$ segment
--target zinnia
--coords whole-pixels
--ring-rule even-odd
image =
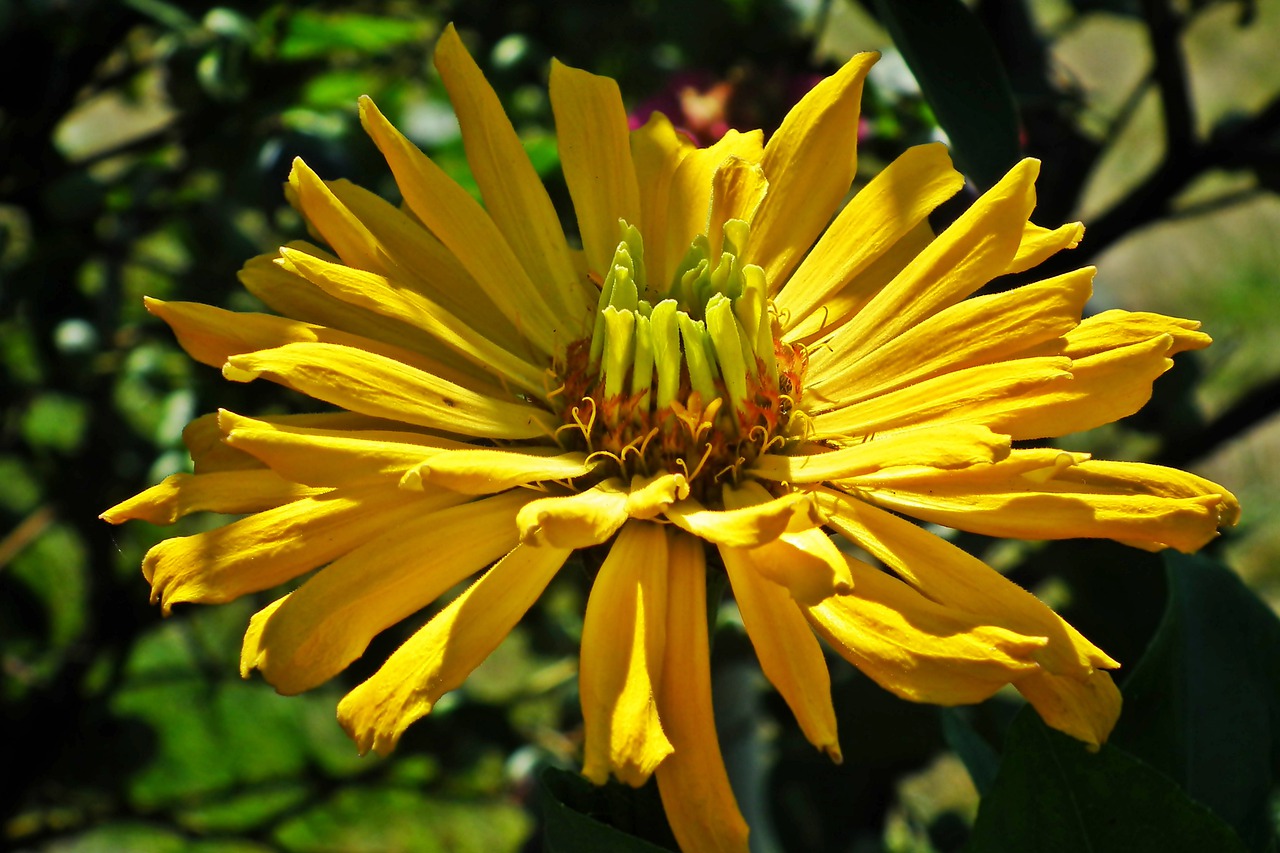
[[[747,829],[730,789],[712,724],[705,571],[724,571],[763,669],[815,747],[841,758],[821,639],[886,689],[910,700],[951,705],[977,702],[1012,683],[1051,725],[1093,745],[1105,740],[1119,712],[1120,695],[1106,671],[1119,665],[1029,593],[904,516],[987,535],[1040,539],[1103,537],[1150,549],[1196,550],[1237,518],[1239,504],[1223,487],[1178,470],[1011,443],[1086,430],[1138,411],[1174,353],[1210,343],[1194,321],[1115,310],[1080,320],[1094,271],[1085,268],[994,295],[972,295],[993,278],[1026,270],[1082,238],[1078,222],[1050,230],[1030,224],[1038,162],[1025,159],[938,236],[926,217],[963,185],[941,144],[912,147],[842,206],[854,176],[860,90],[875,54],[860,54],[803,98],[772,137],[731,131],[708,149],[695,148],[660,113],[633,132],[614,81],[554,63],[549,88],[582,247],[574,249],[495,94],[451,27],[441,37],[434,57],[457,112],[483,208],[363,99],[361,121],[389,164],[405,200],[401,209],[346,181],[324,181],[296,161],[287,194],[328,250],[301,241],[247,263],[241,279],[278,316],[148,300],[191,356],[241,383],[266,378],[339,409],[328,413],[254,419],[225,411],[196,420],[184,434],[195,466],[103,513],[106,520],[168,523],[196,510],[247,515],[220,528],[158,543],[142,568],[165,612],[178,602],[223,602],[320,571],[252,617],[241,662],[290,695],[324,683],[361,655],[372,638],[479,571],[484,573],[340,702],[337,716],[362,750],[386,751],[497,646],[576,549],[606,550],[585,611],[580,667],[585,776],[640,785],[654,773],[677,840],[686,850],[746,850]],[[844,538],[883,564],[875,567],[844,552]]]

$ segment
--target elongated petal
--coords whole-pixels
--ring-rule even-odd
[[[397,347],[410,352],[418,351],[425,339],[420,330],[400,321],[345,302],[330,295],[296,273],[286,270],[277,263],[280,256],[276,253],[256,257],[247,261],[238,274],[241,284],[276,313],[304,322],[344,332]],[[307,243],[295,240],[288,248],[330,262],[338,262],[337,258]],[[494,309],[489,309],[490,316],[502,316]],[[502,340],[515,338],[512,334]]]
[[[839,764],[841,759],[834,708],[831,699],[829,673],[821,648],[795,600],[786,588],[765,578],[748,559],[742,549],[720,548],[742,620],[764,673],[790,707],[807,739]]]
[[[461,371],[455,366],[454,357],[447,352],[448,362],[397,346],[347,333],[271,315],[228,311],[199,303],[167,302],[143,297],[149,311],[162,319],[173,329],[181,346],[196,360],[219,368],[233,355],[279,347],[291,343],[324,343],[349,347],[383,356],[467,387],[497,390],[489,380],[476,380],[475,375]]]
[[[586,291],[579,285],[559,219],[544,186],[495,93],[464,46],[452,24],[447,25],[437,42],[434,59],[460,124],[467,160],[489,213],[532,280],[554,298],[567,315],[585,318],[592,304],[585,300]]]
[[[658,702],[660,719],[675,751],[656,768],[658,787],[668,821],[682,850],[712,853],[747,853],[748,827],[740,812],[728,780],[714,722],[711,692],[704,545],[696,538],[676,531],[670,535],[666,648],[680,651],[664,655]]]
[[[516,329],[493,303],[454,254],[408,213],[372,192],[342,179],[324,182],[335,197],[362,222],[377,241],[379,252],[391,271],[390,276],[398,286],[420,294],[462,320],[479,334],[493,341],[511,342],[519,340]],[[303,251],[322,260],[331,260],[312,250]]]
[[[857,134],[862,87],[867,73],[880,55],[873,53],[856,54],[835,74],[821,81],[791,109],[779,128],[770,138],[761,163],[771,189],[752,224],[753,234],[746,261],[762,266],[773,290],[783,284],[828,223],[850,187],[856,171]]]
[[[143,560],[143,574],[152,587],[152,602],[159,601],[166,615],[174,604],[185,602],[220,603],[284,583],[355,548],[359,544],[418,515],[461,501],[462,497],[443,492],[417,497],[383,485],[356,489],[340,489],[300,499],[204,533],[168,539],[150,549]]]
[[[550,94],[555,119],[562,166],[573,201],[589,269],[603,275],[607,273],[619,240],[618,223],[620,219],[634,225],[641,221],[640,199],[631,152],[626,110],[616,83],[611,79],[589,73],[552,60]]]
[[[1136,412],[1150,399],[1153,381],[1173,365],[1169,355],[1173,342],[1172,336],[1162,335],[1154,339],[1073,360],[1071,381],[1041,386],[1028,392],[1007,408],[992,413],[986,422],[995,430],[1007,433],[1015,440],[1055,437],[1085,430],[1113,422]]]
[[[1116,668],[1118,664],[1082,636],[1041,601],[965,551],[899,517],[864,502],[830,490],[818,488],[818,499],[831,514],[828,524],[882,562],[926,596],[939,603],[973,615],[991,624],[1023,635],[1048,637],[1049,643],[1037,656],[1037,662],[1053,673],[1083,676],[1094,668]]]
[[[390,485],[423,460],[450,448],[465,446],[458,442],[415,433],[373,431],[355,432],[291,426],[253,419],[222,410],[220,415],[226,443],[254,456],[275,472],[291,480],[317,486],[341,486],[379,479]]]
[[[328,565],[272,610],[261,627],[253,650],[246,644],[242,659],[284,695],[310,690],[340,672],[363,653],[374,636],[432,602],[451,587],[510,551],[517,544],[516,511],[532,496],[518,492],[422,514],[367,542]]]
[[[577,328],[575,318],[558,319],[556,303],[534,284],[494,222],[479,204],[391,125],[366,96],[360,103],[362,124],[387,160],[407,204],[417,218],[456,256],[486,295],[519,331],[544,354],[556,353],[577,334],[564,326],[567,321]],[[516,349],[515,341],[507,348]]]
[[[1215,496],[1220,497],[1219,526],[1233,526],[1238,522],[1240,515],[1240,504],[1233,494],[1218,484],[1193,474],[1173,468],[1144,463],[1095,460],[1082,460],[1077,464],[1061,471],[1055,478],[1065,483],[1072,483],[1095,490],[1126,494],[1140,494],[1173,499]]]
[[[923,427],[871,437],[861,443],[834,450],[807,455],[785,456],[778,454],[764,454],[757,459],[750,472],[761,478],[796,484],[815,483],[848,478],[884,468],[903,465],[920,465],[945,469],[954,469],[990,463],[1008,456],[1010,439],[983,426],[972,424]]]
[[[224,443],[219,423],[219,412],[213,412],[198,417],[183,428],[182,439],[192,459],[195,474],[249,470],[266,467],[257,459]]]
[[[696,148],[688,139],[676,131],[667,117],[659,112],[654,112],[645,125],[631,132],[630,141],[632,159],[635,167],[641,214],[637,226],[643,235],[646,265],[650,279],[664,287],[672,275],[672,265],[680,260],[680,256],[667,260],[666,255],[666,221],[671,202],[671,190],[673,177],[683,158]]]
[[[1005,272],[1009,274],[1021,272],[1034,267],[1061,250],[1075,248],[1083,237],[1085,229],[1082,223],[1078,222],[1069,223],[1052,230],[1043,228],[1028,222],[1025,228],[1016,253]]]
[[[520,485],[549,480],[567,480],[588,474],[597,465],[582,453],[553,454],[553,448],[529,448],[529,451],[486,449],[454,450],[432,456],[407,472],[404,485],[411,488],[422,488],[428,483],[466,494],[492,494]]]
[[[722,249],[723,226],[727,221],[735,219],[750,223],[767,192],[768,183],[759,164],[731,156],[718,166],[713,174],[711,198],[706,234],[711,242],[711,258],[718,258]]]
[[[945,146],[936,143],[910,148],[881,172],[847,204],[774,299],[783,318],[783,330],[788,333],[816,311],[827,306],[831,297],[842,289],[921,222],[939,204],[956,193],[963,184],[963,177],[952,168]]]
[[[822,517],[817,513],[809,496],[802,492],[790,492],[770,501],[724,510],[710,510],[691,498],[674,503],[666,511],[665,516],[677,526],[713,544],[731,547],[754,548],[773,541],[789,530],[798,531],[818,526],[822,523]]]
[[[359,413],[479,437],[517,439],[551,435],[556,425],[550,413],[527,405],[488,398],[400,362],[349,347],[320,343],[298,343],[267,350],[230,357],[223,369],[224,376],[238,382],[264,377],[323,401]]]
[[[288,183],[292,198],[314,233],[318,234],[333,250],[343,263],[359,269],[384,275],[394,272],[394,268],[389,266],[376,238],[363,222],[334,195],[331,188],[300,158],[294,157]]]
[[[914,261],[833,336],[830,347],[811,353],[811,365],[814,370],[845,369],[851,364],[906,331],[966,297],[1003,272],[1014,254],[1035,201],[1034,182],[1040,163],[1029,158],[1021,162],[937,238]]]
[[[571,552],[567,549],[520,546],[512,551],[401,646],[374,675],[347,694],[338,706],[338,719],[363,754],[372,749],[385,756],[394,748],[404,729],[428,713],[443,694],[457,687],[497,646],[531,606]]]
[[[659,722],[655,693],[662,674],[666,633],[668,559],[666,534],[660,525],[632,520],[622,528],[592,585],[582,631],[579,681],[585,732],[583,774],[596,784],[603,785],[611,774],[628,784],[639,788],[673,749]]]
[[[1092,291],[1093,268],[1086,268],[1003,293],[970,298],[942,311],[876,349],[872,355],[858,362],[834,357],[819,361],[816,351],[810,351],[810,377],[805,393],[815,392],[834,406],[851,404],[950,371],[979,364],[995,362],[1057,339],[1079,324],[1081,312]],[[1060,353],[1048,350],[1034,355],[1054,355]],[[1054,348],[1060,352],[1061,344],[1054,343]]]
[[[1034,707],[1046,724],[1096,748],[1106,741],[1119,718],[1122,702],[1121,694],[1108,673],[1096,669],[1082,679],[1057,675],[1042,671],[1017,681],[1015,685],[1019,691]]]
[[[471,375],[483,373],[488,385],[478,387],[465,380],[461,380],[470,387],[492,393],[494,376],[499,377],[539,396],[545,389],[542,373],[522,358],[512,354],[475,331],[441,306],[410,290],[396,287],[392,281],[382,276],[331,263],[285,247],[281,249],[281,265],[303,277],[333,297],[425,331],[450,358],[445,362],[455,369]]]
[[[808,609],[808,617],[817,630],[838,653],[887,690],[908,700],[948,705],[981,702],[1003,686],[1040,670],[1035,658],[1048,641],[1043,637],[1023,635],[985,622],[979,617],[935,603],[899,580],[850,557],[855,588],[849,593],[832,597]]]
[[[628,517],[627,510],[628,491],[620,479],[610,478],[580,493],[538,499],[525,506],[517,518],[522,543],[559,548],[584,548],[603,543],[619,530]]]
[[[1030,393],[1071,379],[1070,359],[1063,357],[1040,357],[976,366],[940,375],[880,396],[812,417],[812,424],[816,434],[841,436],[864,435],[889,430],[942,423],[957,424],[962,423],[989,424],[995,412],[1003,412],[1021,405],[1034,405],[1038,398]]]
[[[201,474],[173,474],[160,483],[106,510],[99,517],[113,525],[137,518],[158,525],[171,524],[187,514],[204,511],[232,514],[255,513],[321,493],[322,489],[311,488],[283,478],[273,471],[260,470],[238,470]]]
[[[659,253],[663,266],[647,264],[648,274],[657,286],[665,288],[672,280],[677,266],[688,250],[691,242],[697,235],[706,233],[711,214],[713,183],[717,170],[732,158],[747,164],[758,164],[762,156],[762,134],[758,131],[746,133],[731,130],[709,148],[694,148],[687,151],[672,174],[663,231],[655,236],[664,246]]]
[[[1170,356],[1184,351],[1201,349],[1208,346],[1212,341],[1208,334],[1198,331],[1201,324],[1197,321],[1144,312],[1133,312],[1116,309],[1102,312],[1087,318],[1065,335],[1067,343],[1064,354],[1077,359],[1144,342],[1166,335],[1172,337],[1173,343],[1169,351]]]
[[[1043,486],[1025,480],[993,484],[982,490],[972,487],[931,489],[915,491],[899,486],[891,490],[870,488],[863,493],[873,502],[920,519],[984,535],[1031,540],[1081,538],[1105,538],[1160,547],[1172,547],[1185,552],[1195,551],[1216,537],[1223,497],[1217,494],[1183,498],[1167,498],[1127,493],[1105,495],[1090,490],[1079,494],[1064,490],[1053,481]]]

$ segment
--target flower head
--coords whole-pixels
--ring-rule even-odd
[[[148,300],[191,355],[237,382],[269,379],[336,409],[322,414],[254,419],[224,411],[195,421],[185,433],[196,473],[176,475],[103,514],[165,523],[199,510],[245,514],[238,522],[154,546],[142,568],[164,610],[180,602],[222,602],[320,571],[251,619],[241,661],[286,694],[321,685],[362,654],[372,638],[479,572],[479,577],[340,702],[339,719],[361,748],[385,752],[498,645],[574,551],[597,548],[604,556],[586,607],[580,666],[585,775],[639,785],[655,773],[676,837],[686,849],[745,849],[746,832],[721,761],[711,714],[705,572],[724,571],[763,669],[810,741],[837,761],[840,754],[821,639],[886,689],[914,701],[973,703],[1012,683],[1050,724],[1094,745],[1106,739],[1119,711],[1119,694],[1106,671],[1119,665],[1029,593],[908,518],[985,534],[1035,539],[1102,536],[1144,548],[1195,550],[1237,519],[1238,505],[1223,487],[1176,470],[1015,443],[1087,429],[1136,412],[1175,353],[1210,343],[1194,321],[1114,310],[1081,320],[1093,272],[1085,268],[994,295],[973,295],[991,279],[1030,268],[1082,238],[1078,222],[1050,230],[1030,224],[1038,162],[1026,159],[939,235],[927,215],[963,185],[940,144],[912,147],[842,206],[854,177],[860,87],[875,55],[862,53],[803,97],[771,139],[731,130],[709,148],[696,148],[659,114],[633,132],[613,81],[554,63],[550,93],[582,250],[574,249],[494,93],[451,27],[440,39],[435,60],[456,108],[483,208],[363,99],[360,115],[405,198],[400,209],[345,181],[325,181],[297,161],[287,193],[324,247],[297,242],[245,265],[243,284],[281,316]],[[846,539],[883,565],[874,567],[844,551]]]

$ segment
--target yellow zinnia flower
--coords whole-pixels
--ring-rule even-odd
[[[1012,443],[1089,429],[1137,411],[1174,353],[1210,343],[1192,321],[1114,310],[1080,321],[1094,271],[1086,268],[1001,293],[972,296],[993,277],[1024,271],[1081,239],[1078,222],[1051,231],[1030,224],[1038,162],[1025,159],[938,236],[926,216],[963,185],[941,144],[910,148],[841,208],[854,176],[860,90],[875,54],[861,54],[809,92],[772,137],[732,131],[708,149],[695,148],[660,114],[632,133],[614,81],[554,63],[549,87],[583,249],[574,249],[495,94],[451,27],[441,37],[434,58],[455,106],[483,208],[363,99],[360,119],[389,164],[405,200],[400,209],[345,181],[324,181],[298,160],[287,194],[328,250],[300,242],[246,264],[243,284],[282,317],[148,300],[190,354],[237,382],[267,378],[342,411],[256,419],[224,412],[196,420],[185,433],[196,473],[176,475],[103,514],[112,523],[134,518],[165,524],[196,510],[248,515],[218,529],[161,542],[142,565],[159,603],[227,601],[323,569],[251,619],[241,661],[286,694],[319,686],[360,656],[372,638],[483,569],[484,573],[340,702],[338,717],[362,750],[386,751],[500,643],[575,549],[607,548],[586,607],[580,673],[586,777],[640,785],[654,773],[676,837],[685,850],[746,850],[746,832],[721,761],[711,710],[705,582],[708,550],[723,567],[760,663],[813,745],[840,760],[827,668],[816,634],[883,687],[907,699],[944,704],[975,703],[1012,683],[1052,726],[1094,745],[1106,739],[1120,709],[1109,658],[1033,596],[902,515],[982,534],[1037,539],[1102,536],[1145,548],[1198,549],[1238,516],[1238,503],[1223,487],[1176,470]],[[881,561],[888,572],[844,553],[829,528]]]

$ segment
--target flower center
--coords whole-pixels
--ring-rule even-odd
[[[611,463],[596,469],[602,477],[684,473],[696,498],[719,505],[719,484],[733,481],[760,454],[789,440],[792,415],[797,407],[806,360],[802,347],[781,343],[762,268],[740,261],[750,235],[747,223],[732,219],[723,226],[722,249],[716,259],[706,235],[696,237],[665,291],[658,291],[646,277],[641,236],[635,227],[620,222],[621,240],[603,282],[593,334],[569,345],[563,364],[554,367],[561,384],[554,397],[563,421],[556,438],[563,447],[603,455]]]

